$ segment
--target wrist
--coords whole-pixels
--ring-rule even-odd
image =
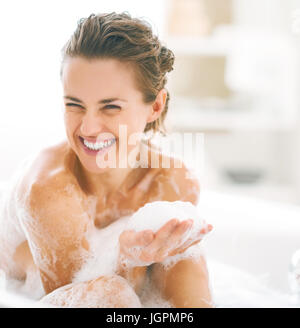
[[[133,288],[137,295],[139,295],[145,282],[147,271],[147,266],[135,266],[123,256],[122,257],[121,253],[118,259],[116,274],[117,274],[127,280],[127,281],[132,288]]]
[[[133,267],[134,267],[126,257],[121,253],[120,252],[117,260],[117,264],[116,271],[117,274],[125,277],[125,276],[129,271],[133,269]]]

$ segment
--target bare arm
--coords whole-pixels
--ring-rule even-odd
[[[85,210],[82,204],[78,199],[76,193],[72,195],[64,192],[64,186],[71,183],[62,176],[58,179],[49,180],[45,182],[34,184],[31,188],[28,200],[28,217],[22,218],[22,224],[28,238],[29,247],[40,274],[43,285],[46,293],[49,293],[55,289],[71,282],[73,273],[81,266],[80,256],[87,246],[83,236],[88,223],[84,216]]]
[[[141,267],[137,267],[129,268],[119,267],[116,273],[126,279],[139,297],[141,295],[142,287],[143,287],[146,280],[146,276],[148,268],[147,266],[139,266]]]
[[[152,280],[156,286],[161,292],[163,297],[167,300],[171,301],[172,305],[177,308],[183,308],[187,307],[196,308],[213,307],[213,304],[211,294],[209,287],[209,278],[205,260],[201,255],[197,260],[185,259],[177,262],[174,266],[167,270],[163,266],[162,264],[156,263],[151,269],[151,274]]]
[[[178,261],[172,268],[165,269],[163,265],[159,263],[155,263],[151,266],[150,275],[153,282],[160,291],[165,299],[170,300],[174,307],[213,307],[211,294],[209,288],[209,279],[205,258],[200,256],[196,259],[185,259]],[[166,174],[158,177],[154,182],[152,188],[152,193],[149,198],[155,201],[159,190],[162,194],[162,200],[173,201],[179,200],[184,201],[189,201],[195,205],[198,203],[200,190],[199,184],[196,179],[190,179],[190,174],[184,166],[183,168],[169,169]]]

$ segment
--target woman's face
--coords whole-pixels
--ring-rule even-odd
[[[135,87],[134,73],[131,66],[113,59],[94,59],[90,61],[78,57],[68,59],[64,65],[62,78],[64,97],[64,118],[67,137],[69,144],[76,154],[84,167],[90,172],[99,173],[108,168],[99,168],[99,159],[104,158],[105,153],[111,150],[115,151],[117,168],[119,161],[119,145],[121,141],[124,147],[125,141],[127,148],[127,156],[136,145],[128,145],[128,140],[133,133],[142,134],[147,123],[153,121],[159,116],[161,112],[153,113],[153,105],[145,104],[142,99],[142,93]],[[124,166],[124,154],[122,150],[121,158]],[[120,124],[123,128],[121,135],[119,129]],[[128,129],[124,138],[124,129]],[[104,142],[108,142],[107,147]]]

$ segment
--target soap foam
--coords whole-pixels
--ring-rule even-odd
[[[126,229],[130,230],[132,229],[138,232],[140,231],[149,229],[156,232],[169,221],[174,218],[178,219],[180,223],[185,220],[192,219],[193,223],[192,227],[188,230],[186,232],[182,238],[181,245],[182,245],[190,238],[193,242],[200,237],[204,238],[206,234],[199,234],[199,231],[203,228],[207,227],[207,223],[202,219],[200,218],[197,207],[190,202],[176,201],[172,202],[166,201],[157,201],[146,204],[133,214],[126,228]],[[168,268],[184,258],[189,257],[197,257],[199,254],[199,248],[192,246],[183,253],[167,258],[162,264]],[[176,245],[178,248],[180,245]]]
[[[97,278],[102,275],[114,274],[119,249],[118,238],[122,231],[133,228],[139,231],[146,229],[152,229],[156,231],[171,218],[175,217],[179,220],[192,219],[199,225],[201,221],[192,208],[186,212],[182,209],[188,206],[174,202],[170,204],[159,204],[159,201],[147,204],[131,217],[129,216],[118,220],[104,229],[93,229],[87,236],[91,246],[91,252],[82,268],[75,276],[73,281],[84,281]],[[27,160],[20,164],[20,168],[6,187],[1,189],[0,200],[0,248],[1,260],[0,277],[1,305],[18,307],[26,305],[25,298],[18,302],[17,294],[27,295],[26,300],[39,299],[44,293],[39,274],[35,271],[29,274],[26,282],[8,277],[19,275],[12,260],[12,256],[17,248],[26,238],[17,218],[28,214],[24,211],[23,204],[16,197],[17,186],[31,160]],[[209,259],[208,266],[211,287],[217,307],[289,307],[293,306],[288,296],[275,293],[266,287],[264,282],[254,276],[227,265]],[[162,298],[159,292],[147,277],[140,300],[143,307],[171,307],[170,303]],[[172,265],[184,257],[196,258],[205,243],[201,242],[187,249],[184,254],[179,254],[169,258],[162,263],[166,266]],[[90,295],[84,305],[88,306],[92,304],[92,300],[95,295]],[[29,308],[33,305],[28,303]],[[67,191],[73,192],[69,188]]]
[[[143,308],[171,308],[173,307],[170,301],[165,299],[162,295],[160,290],[158,290],[154,283],[151,281],[149,275],[147,275],[146,280],[142,288],[141,294],[140,296],[140,300]]]
[[[177,218],[180,222],[184,220],[191,219],[195,222],[192,227],[186,234],[182,242],[183,243],[189,238],[195,238],[196,234],[206,223],[200,219],[199,215],[195,206],[189,202],[175,201],[176,202],[160,201],[156,201],[151,203],[147,203],[132,215],[123,217],[112,223],[108,226],[102,229],[95,228],[90,230],[86,237],[90,247],[90,253],[79,271],[75,273],[71,283],[85,282],[89,280],[96,279],[101,276],[115,274],[117,269],[117,264],[119,253],[119,238],[122,232],[126,230],[133,230],[137,231],[150,230],[156,232],[167,222],[173,218]],[[143,307],[171,307],[167,301],[162,299],[159,291],[148,280],[144,287],[141,299]],[[168,258],[161,264],[168,268],[184,258],[189,258],[197,260],[199,254],[203,254],[202,249],[198,244],[189,248],[183,253]],[[123,263],[129,267],[140,266],[147,266],[153,263],[138,261],[123,260]],[[141,250],[140,246],[135,246],[131,251],[139,253]]]
[[[156,232],[165,224],[169,221],[174,218],[178,219],[181,222],[185,220],[191,219],[193,220],[193,224],[192,228],[186,236],[185,241],[189,238],[195,238],[200,229],[205,226],[205,222],[200,217],[196,206],[189,202],[177,201],[172,202],[166,201],[154,201],[156,202],[147,203],[133,214],[126,228],[128,230],[132,229],[136,231],[140,231],[150,229],[155,232]]]
[[[116,271],[119,252],[119,237],[124,230],[130,230],[141,231],[150,229],[155,233],[168,221],[175,217],[180,221],[188,219],[193,219],[194,223],[191,230],[188,231],[183,239],[182,244],[189,238],[195,238],[200,229],[204,226],[204,222],[200,219],[195,206],[189,202],[175,201],[176,202],[160,201],[147,203],[131,216],[125,216],[112,223],[108,226],[102,229],[95,228],[90,230],[86,237],[90,247],[90,253],[81,269],[75,274],[72,280],[74,282],[85,281],[90,279],[94,279],[102,275],[111,274]],[[123,264],[130,266],[144,266],[152,264],[148,262],[123,260]],[[184,257],[184,253],[172,257],[172,259],[164,263],[169,266]],[[131,250],[138,253],[141,250],[137,245]],[[194,256],[189,251],[188,257]]]
[[[57,307],[78,308],[93,308],[138,307],[142,307],[139,298],[124,278],[116,275],[107,276],[92,280],[86,281],[82,283],[74,283],[63,286],[47,295],[38,303],[45,304],[50,304]]]
[[[20,223],[19,219],[22,214],[22,209],[23,205],[22,200],[18,198],[18,192],[21,180],[26,170],[29,167],[32,160],[32,154],[19,163],[18,168],[10,179],[5,185],[1,186],[0,205],[0,266],[5,272],[7,276],[12,276],[18,278],[20,278],[22,274],[16,264],[13,260],[13,256],[18,246],[26,240],[26,237]]]
[[[177,218],[180,222],[189,218],[194,220],[193,228],[186,233],[183,242],[196,233],[204,222],[200,219],[195,207],[191,203],[178,201],[174,202],[156,201],[142,207],[132,215],[124,216],[103,229],[98,229],[95,227],[90,228],[85,237],[89,244],[89,252],[85,253],[84,263],[79,271],[73,276],[72,283],[83,282],[90,280],[96,279],[101,276],[115,275],[119,253],[119,236],[125,230],[129,230],[133,229],[139,231],[151,229],[156,232],[168,221],[173,218]],[[3,193],[2,202],[2,214],[0,218],[2,225],[2,233],[4,232],[3,227],[5,227],[5,237],[9,236],[7,241],[2,243],[1,253],[7,256],[7,263],[6,267],[11,269],[4,272],[8,277],[17,275],[17,269],[14,268],[12,258],[17,246],[27,239],[20,224],[21,217],[26,221],[32,221],[22,201],[16,198],[16,189],[20,180],[21,174],[15,174],[14,179],[7,190]],[[32,299],[38,299],[44,295],[42,284],[38,272],[30,272],[27,276],[25,281],[21,280],[2,277],[0,280],[2,290],[15,291]],[[159,304],[164,307],[170,307],[168,303],[161,299],[159,292],[148,282],[144,285],[143,300],[147,307],[155,306]],[[171,258],[164,262],[165,265],[173,264],[184,257],[183,253]],[[128,263],[128,265],[137,266],[144,266],[152,264],[140,261]],[[36,252],[35,256],[38,256],[40,250],[35,250],[31,244],[31,251]],[[132,251],[137,252],[141,251],[137,245]],[[44,263],[43,267],[47,271],[49,263]],[[13,218],[13,225],[6,221]],[[68,192],[72,193],[71,189],[67,188]],[[186,251],[185,254],[191,254],[192,253]]]
[[[84,263],[79,271],[75,273],[72,282],[80,282],[98,278],[99,276],[112,274],[116,271],[119,252],[119,237],[130,218],[129,215],[121,218],[102,229],[98,229],[95,227],[89,231],[86,237],[90,247],[88,255]]]

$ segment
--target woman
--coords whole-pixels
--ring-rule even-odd
[[[147,275],[173,307],[211,307],[212,303],[205,259],[199,255],[199,260],[183,259],[167,270],[161,263],[168,257],[181,253],[201,239],[190,240],[184,244],[180,243],[185,233],[191,227],[192,219],[179,223],[175,217],[155,233],[149,229],[141,232],[125,231],[120,235],[120,250],[118,266],[115,275],[104,276],[88,281],[72,283],[72,277],[82,266],[90,245],[85,235],[92,227],[103,228],[125,215],[132,214],[145,204],[157,200],[175,201],[180,200],[198,204],[199,186],[196,179],[186,179],[187,170],[184,166],[175,169],[171,158],[171,168],[149,167],[152,155],[159,155],[159,160],[163,161],[163,155],[141,142],[145,132],[155,132],[161,129],[168,108],[169,94],[164,87],[166,83],[166,73],[173,69],[174,54],[161,44],[146,22],[132,18],[127,13],[91,15],[79,21],[77,29],[63,49],[61,76],[64,93],[64,116],[67,141],[43,150],[31,164],[14,189],[14,200],[10,200],[4,224],[19,237],[10,259],[8,248],[3,252],[2,269],[20,279],[27,279],[33,271],[39,273],[46,295],[41,301],[58,306],[123,307],[140,307],[139,295]],[[105,160],[111,153],[112,148],[115,152],[114,163],[107,166]],[[9,235],[1,234],[1,245],[10,245]],[[127,262],[144,261],[145,266],[126,266]],[[142,250],[139,255],[132,253],[131,249],[137,245]],[[198,234],[206,233],[213,228],[209,225]],[[130,157],[135,159],[135,165],[128,165]],[[25,210],[20,214],[20,203]]]

